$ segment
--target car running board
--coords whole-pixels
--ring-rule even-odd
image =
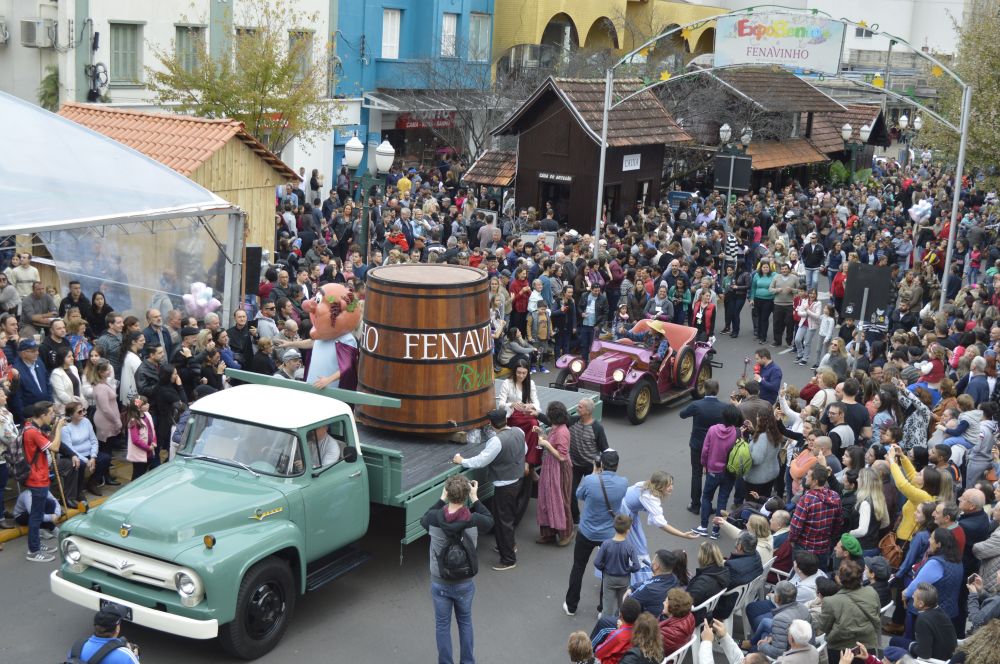
[[[306,580],[306,592],[310,592],[315,590],[358,567],[372,558],[372,554],[362,550],[358,547],[349,546],[314,562],[309,565]]]
[[[669,390],[662,394],[656,403],[661,404],[668,404],[682,399],[692,395],[694,391],[693,388],[678,388],[680,389]]]

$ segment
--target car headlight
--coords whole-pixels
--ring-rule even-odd
[[[612,377],[615,382],[620,382],[624,380],[626,374],[624,370],[619,368],[613,371]]]
[[[194,594],[196,590],[196,584],[193,578],[185,572],[178,572],[174,578],[176,588],[181,596],[190,596]]]
[[[573,373],[578,374],[582,372],[584,367],[583,361],[578,359],[571,362],[570,368]]]

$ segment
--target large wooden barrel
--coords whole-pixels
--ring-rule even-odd
[[[495,407],[492,354],[488,299],[488,277],[485,271],[467,266],[412,264],[375,267],[368,272],[360,353],[359,391],[399,398],[403,405],[397,409],[359,405],[357,413],[360,422],[379,428],[425,434],[447,434],[470,429],[485,424],[488,411]]]

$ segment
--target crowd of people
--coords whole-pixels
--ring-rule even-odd
[[[117,311],[102,291],[87,295],[72,281],[64,298],[46,291],[28,253],[16,254],[0,277],[0,377],[0,446],[22,443],[33,468],[13,517],[29,525],[28,560],[51,561],[55,549],[42,541],[61,511],[127,477],[135,478],[169,460],[175,426],[189,402],[227,386],[226,367],[301,380],[310,361],[306,302],[326,283],[348,284],[363,302],[366,272],[377,265],[419,261],[477,266],[487,271],[495,365],[511,372],[499,394],[492,457],[454,460],[465,467],[494,467],[497,493],[490,515],[456,508],[475,492],[455,485],[435,509],[456,512],[495,534],[499,572],[517,567],[515,529],[537,484],[538,545],[573,546],[573,564],[562,610],[571,616],[579,609],[583,575],[592,558],[603,579],[599,620],[592,633],[569,641],[576,661],[655,662],[698,634],[731,661],[759,661],[764,656],[812,662],[821,634],[832,658],[880,651],[880,610],[892,600],[890,661],[918,654],[976,661],[971,654],[1000,629],[1000,536],[994,484],[998,470],[996,364],[1000,341],[1000,246],[995,235],[996,200],[927,162],[904,167],[890,160],[866,182],[832,186],[817,181],[764,186],[727,204],[716,191],[692,202],[643,208],[621,219],[607,219],[599,238],[570,229],[553,207],[517,209],[508,196],[461,187],[450,162],[431,169],[393,170],[381,191],[352,192],[349,178],[320,200],[317,188],[294,182],[276,191],[276,251],[257,293],[225,329],[216,313],[196,319],[165,300],[144,312]],[[633,484],[617,473],[619,458],[585,398],[572,418],[561,403],[542,410],[531,378],[563,352],[586,352],[599,335],[626,336],[640,319],[660,319],[695,327],[703,338],[739,334],[747,301],[757,349],[753,371],[726,400],[715,381],[705,385],[709,396],[680,411],[694,421],[690,438],[692,482],[689,510],[701,520],[691,532],[668,523],[663,509],[674,479],[662,471]],[[734,609],[723,602],[709,616],[695,609],[707,599],[758,578],[766,567],[784,575],[768,597],[745,607],[752,631],[736,643],[720,622]],[[853,263],[886,267],[891,276],[886,307],[862,321],[844,306],[847,276]],[[650,550],[640,518],[678,538],[705,538],[691,567],[683,550]],[[804,386],[787,385],[771,353],[787,346],[815,375]],[[447,586],[441,590],[441,613],[471,597]],[[958,240],[946,275],[945,244],[954,224]],[[528,475],[510,472],[522,444]],[[115,451],[131,472],[110,472]],[[361,223],[369,224],[370,247],[359,246]],[[959,217],[950,219],[950,200],[959,196]],[[733,538],[727,557],[715,540]],[[364,219],[359,197],[370,197]],[[51,484],[47,450],[55,459]]]

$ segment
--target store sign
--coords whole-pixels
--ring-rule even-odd
[[[622,171],[635,171],[640,169],[641,161],[641,154],[631,154],[623,156],[623,162]]]
[[[757,65],[772,64],[834,75],[839,74],[845,34],[845,24],[839,20],[810,15],[776,12],[754,12],[717,19],[714,62],[715,67],[743,64]]]
[[[565,182],[569,183],[573,181],[573,176],[569,175],[546,172],[539,172],[537,177],[541,180],[560,182]]]
[[[437,112],[415,113],[403,113],[398,116],[396,120],[396,129],[403,130],[429,128],[438,129],[451,128],[455,126],[455,111],[439,111]]]

